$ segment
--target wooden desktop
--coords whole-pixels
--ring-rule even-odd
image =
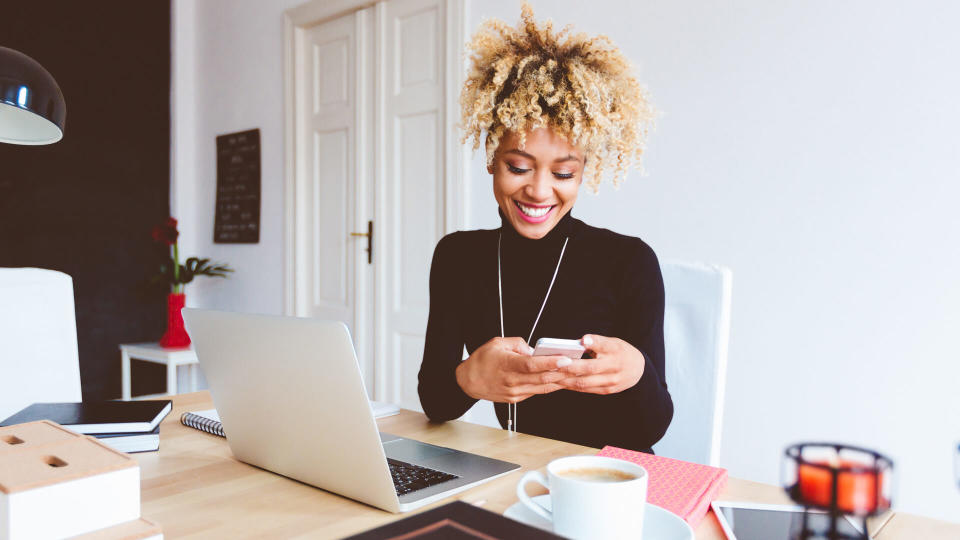
[[[291,538],[295,537],[338,538],[378,526],[403,516],[386,512],[240,462],[233,457],[225,439],[183,426],[179,419],[183,412],[214,408],[208,391],[173,396],[173,412],[162,422],[160,451],[134,454],[142,468],[142,515],[161,524],[166,538],[198,537],[217,538]],[[525,470],[538,469],[559,456],[596,453],[597,449],[522,434],[510,435],[505,431],[458,421],[431,425],[421,413],[402,411],[399,415],[378,419],[379,430],[517,463]],[[960,526],[908,515],[892,513],[873,520],[870,529],[878,540],[916,538],[935,539],[960,538]],[[476,504],[500,514],[516,501],[515,487],[522,473],[518,471],[429,506],[423,510],[457,499]],[[731,500],[773,503],[789,503],[783,490],[776,486],[731,478],[720,498]],[[709,513],[696,529],[697,540],[722,540],[723,536],[713,516]]]

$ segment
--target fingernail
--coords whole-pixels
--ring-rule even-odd
[[[573,363],[572,359],[571,359],[567,357],[562,357],[564,358],[560,358],[557,362],[557,367],[560,368],[568,366],[572,364]]]
[[[588,336],[584,336],[582,339],[582,344],[585,346],[589,346],[593,344],[593,342],[592,338]]]

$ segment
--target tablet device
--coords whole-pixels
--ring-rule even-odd
[[[777,505],[715,501],[711,505],[728,540],[790,540],[803,538],[802,533],[804,525],[804,507],[791,505]],[[829,516],[823,512],[811,511],[807,518],[808,531],[829,531]],[[838,532],[854,537],[863,534],[860,527],[844,516],[838,521]],[[811,538],[821,538],[814,534]]]

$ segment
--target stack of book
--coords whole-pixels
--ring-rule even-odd
[[[78,433],[93,436],[112,448],[122,452],[133,452],[156,451],[159,447],[159,423],[171,412],[172,404],[169,400],[147,401],[105,401],[74,403],[34,403],[0,423],[0,427],[42,420],[49,420]]]
[[[37,421],[0,428],[0,540],[10,540],[71,537],[85,535],[103,539],[163,539],[160,527],[140,517],[140,471],[137,461],[127,454],[116,451],[94,438],[81,435],[48,421]]]

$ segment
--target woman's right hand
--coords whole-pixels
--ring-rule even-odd
[[[484,399],[495,402],[517,403],[537,394],[544,394],[565,388],[557,383],[567,376],[557,369],[568,365],[573,361],[563,356],[532,356],[533,349],[520,337],[503,338],[498,337],[492,339],[477,349],[456,368],[456,380],[465,393],[476,399]]]

